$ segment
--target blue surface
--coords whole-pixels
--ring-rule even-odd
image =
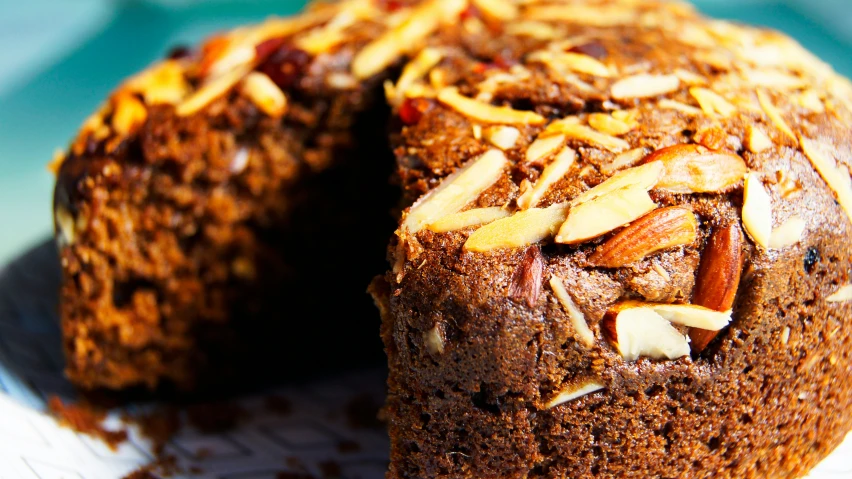
[[[52,226],[50,210],[52,177],[44,168],[56,149],[64,147],[82,121],[120,80],[159,58],[174,44],[192,43],[209,33],[243,23],[259,20],[269,15],[293,12],[303,3],[299,0],[127,1],[89,0],[1,0],[0,5],[0,265],[50,234]],[[765,25],[785,31],[847,75],[852,74],[852,0],[705,0],[695,2],[702,10],[714,16]]]

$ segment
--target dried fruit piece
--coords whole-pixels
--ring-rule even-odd
[[[605,175],[611,175],[618,171],[628,167],[631,167],[648,155],[649,151],[646,147],[639,147],[619,154],[614,157],[611,162],[605,164],[600,167],[601,172]]]
[[[514,274],[508,290],[508,296],[511,298],[524,300],[530,308],[535,307],[539,298],[545,264],[540,248],[536,245],[528,247],[520,263],[517,267]]]
[[[660,161],[664,164],[664,174],[657,184],[656,189],[680,194],[728,191],[740,184],[747,168],[743,159],[738,155],[726,152],[710,150],[699,145],[685,144],[680,144],[657,150],[646,157],[645,162]]]
[[[748,150],[753,153],[759,153],[768,149],[774,146],[770,138],[759,128],[753,125],[748,125],[746,131],[745,145]]]
[[[558,149],[564,142],[567,136],[559,134],[561,135],[546,136],[537,138],[528,148],[525,154],[525,160],[529,163],[534,163],[543,159]]]
[[[222,75],[204,84],[197,90],[178,105],[175,111],[178,116],[188,116],[197,112],[218,98],[223,96],[241,80],[248,72],[248,68],[238,68]]]
[[[565,389],[552,398],[546,405],[546,409],[550,409],[559,405],[600,390],[605,389],[604,385],[594,381],[589,381],[578,385],[573,385],[570,387]]]
[[[486,224],[510,216],[510,213],[503,208],[499,207],[489,207],[487,208],[478,208],[448,215],[427,226],[428,230],[439,233],[458,230],[466,227]]]
[[[568,316],[579,342],[588,348],[593,346],[595,341],[595,335],[589,327],[585,316],[576,305],[564,286],[564,282],[560,277],[553,275],[549,282],[556,298],[565,311]]]
[[[778,249],[790,246],[800,241],[806,228],[806,221],[798,216],[793,216],[772,231],[769,242],[769,248]]]
[[[403,228],[413,234],[428,225],[446,216],[457,212],[474,200],[484,191],[500,178],[508,162],[504,154],[498,150],[489,150],[443,180],[439,186],[428,193],[414,204],[411,208],[403,223]]]
[[[689,340],[671,325],[672,324],[650,308],[627,308],[608,311],[601,324],[602,329],[624,359],[628,361],[635,361],[641,356],[657,359],[675,359],[690,354]]]
[[[819,173],[830,188],[836,194],[837,201],[845,212],[848,218],[852,221],[852,179],[847,171],[837,164],[836,158],[832,158],[833,154],[825,152],[823,144],[802,136],[801,141],[802,150],[814,167]]]
[[[717,114],[725,118],[729,117],[737,112],[737,108],[720,95],[713,91],[706,88],[698,87],[694,87],[688,90],[698,103],[702,110],[707,114],[712,116]]]
[[[600,132],[610,135],[616,136],[626,134],[634,129],[634,125],[624,121],[617,119],[610,115],[603,113],[593,113],[588,116],[588,122],[591,127]]]
[[[767,93],[761,89],[757,89],[757,95],[758,101],[761,107],[769,118],[778,129],[794,141],[797,141],[797,137],[783,118],[782,114],[772,102]]]
[[[267,75],[259,72],[252,72],[247,75],[242,84],[242,90],[247,97],[262,111],[272,118],[279,118],[283,116],[287,108],[287,100],[283,92]]]
[[[575,244],[597,237],[633,221],[657,207],[650,197],[644,185],[633,185],[612,192],[572,207],[565,222],[561,226],[555,239],[556,243]]]
[[[746,231],[756,244],[764,248],[768,248],[772,229],[772,211],[771,200],[769,195],[763,186],[761,181],[756,173],[750,173],[746,176],[745,183],[744,200],[742,210],[742,220]]]
[[[553,235],[565,219],[568,208],[567,203],[560,203],[544,208],[532,208],[493,222],[480,228],[472,234],[464,244],[464,249],[468,251],[483,252],[500,248],[522,247],[541,241]]]
[[[693,137],[694,142],[712,150],[721,150],[728,144],[728,135],[726,131],[716,124],[711,126],[698,128]]]
[[[578,140],[598,146],[615,153],[621,152],[630,148],[630,144],[624,140],[613,136],[601,133],[593,129],[578,123],[576,117],[570,117],[565,119],[557,120],[548,125],[543,135],[554,134],[564,134],[569,138]]]
[[[836,291],[831,295],[826,298],[826,301],[831,302],[843,302],[852,300],[852,284],[845,284]]]
[[[440,90],[437,97],[439,101],[468,117],[486,123],[496,123],[529,125],[541,124],[547,120],[535,112],[518,110],[503,106],[496,106],[463,96],[458,93],[457,87],[447,87]]]
[[[112,119],[112,125],[118,135],[123,137],[131,135],[137,131],[147,119],[147,109],[136,97],[130,94],[119,94],[115,99],[115,103]]]
[[[572,149],[567,147],[563,147],[551,163],[547,165],[539,178],[533,187],[525,191],[517,200],[518,207],[523,210],[528,209],[536,205],[553,184],[562,179],[574,163],[577,157],[576,152]]]
[[[640,186],[648,190],[653,189],[661,177],[664,170],[662,162],[657,162],[653,161],[642,165],[621,171],[597,186],[580,194],[571,201],[571,205],[578,205],[584,202],[589,201],[617,190],[631,186]]]
[[[484,138],[493,145],[503,150],[512,149],[520,136],[520,131],[516,128],[509,126],[501,126],[488,127],[484,132]]]
[[[668,207],[655,210],[633,222],[600,246],[596,250],[588,259],[592,265],[613,268],[621,267],[640,260],[658,251],[675,246],[693,243],[697,237],[698,223],[696,217],[689,209],[681,207]]]
[[[612,85],[610,91],[612,98],[618,100],[623,100],[653,97],[662,95],[673,92],[679,89],[680,85],[680,79],[675,75],[666,75],[639,74],[619,80]]]
[[[435,355],[443,354],[445,347],[445,343],[444,336],[439,324],[435,324],[432,328],[423,333],[423,340],[427,350],[430,354]]]

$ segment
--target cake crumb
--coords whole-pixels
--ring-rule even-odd
[[[64,403],[58,396],[51,396],[48,401],[48,408],[50,413],[62,426],[83,434],[102,440],[111,450],[115,451],[119,445],[127,440],[128,436],[127,431],[123,429],[117,430],[109,430],[104,428],[102,424],[107,415],[106,411],[91,405],[83,403],[75,404]]]

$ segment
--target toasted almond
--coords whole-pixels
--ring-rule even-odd
[[[112,117],[112,125],[117,134],[123,137],[129,136],[137,131],[146,121],[148,112],[144,104],[131,94],[124,94],[120,93],[114,100],[114,109]]]
[[[634,125],[628,123],[617,119],[610,115],[603,113],[594,113],[589,115],[588,122],[590,126],[599,132],[614,136],[618,136],[626,134],[634,129]]]
[[[702,110],[686,104],[670,99],[665,98],[660,100],[657,104],[659,108],[666,109],[675,110],[690,116],[697,116],[702,114]]]
[[[651,199],[644,185],[633,185],[612,192],[572,207],[565,221],[560,228],[555,239],[556,243],[575,244],[597,237],[633,221],[652,210],[657,206]]]
[[[520,132],[517,128],[503,125],[488,127],[484,132],[484,137],[488,142],[502,150],[507,150],[513,148],[520,136]]]
[[[536,206],[541,199],[551,186],[565,176],[565,175],[575,162],[577,155],[573,149],[567,147],[563,147],[551,163],[546,166],[538,180],[533,187],[524,192],[517,200],[518,207],[523,210]]]
[[[668,207],[652,211],[629,225],[597,248],[595,252],[589,257],[589,261],[596,266],[615,268],[621,267],[640,260],[658,251],[675,246],[693,243],[697,237],[698,223],[696,217],[689,209],[681,207]]]
[[[803,88],[809,84],[805,79],[792,76],[779,70],[761,69],[747,71],[747,79],[752,85],[769,88],[774,90],[781,89],[786,89],[790,90]]]
[[[517,18],[519,13],[517,7],[513,2],[497,0],[473,0],[472,3],[488,16],[496,19],[505,21]]]
[[[124,85],[129,91],[142,94],[145,103],[149,105],[166,104],[177,104],[186,96],[190,89],[190,85],[185,78],[184,66],[178,60],[167,60],[156,65],[131,78]]]
[[[744,201],[742,209],[742,220],[746,231],[756,244],[764,248],[768,248],[772,229],[772,211],[771,200],[769,195],[763,186],[761,181],[755,173],[750,173],[746,176],[745,183]]]
[[[191,95],[177,105],[176,112],[178,116],[189,116],[199,111],[218,98],[223,96],[239,82],[248,73],[247,69],[242,68],[233,70],[209,81],[203,85]]]
[[[413,60],[406,64],[396,84],[391,90],[389,97],[395,105],[401,102],[410,88],[421,79],[442,60],[444,54],[442,50],[435,48],[424,48]]]
[[[655,75],[642,73],[622,79],[614,83],[611,87],[610,92],[613,99],[620,100],[654,97],[673,92],[679,89],[680,85],[680,79],[675,75]]]
[[[536,243],[552,236],[563,222],[567,214],[568,206],[565,202],[544,208],[532,208],[493,222],[480,228],[472,234],[464,244],[464,249],[468,251],[483,252],[495,249],[521,247]]]
[[[445,344],[444,335],[438,323],[423,334],[423,340],[428,352],[433,355],[442,355],[445,349]]]
[[[680,194],[711,192],[721,192],[728,191],[739,185],[747,169],[744,160],[736,154],[710,150],[698,145],[684,144],[679,144],[657,150],[646,157],[645,162],[661,161],[664,166],[664,174],[657,184],[656,189]]]
[[[584,4],[570,4],[546,5],[533,5],[526,9],[525,18],[529,20],[539,20],[547,22],[566,22],[576,24],[605,27],[629,24],[635,21],[637,14],[635,9],[622,5],[585,5]]]
[[[809,89],[794,97],[794,101],[803,108],[816,113],[823,113],[825,110],[825,106],[821,97],[815,90]]]
[[[695,98],[702,110],[709,115],[719,115],[726,118],[731,116],[737,112],[737,108],[721,96],[715,92],[706,88],[700,87],[694,87],[689,90],[691,95]]]
[[[440,90],[437,97],[440,102],[468,117],[486,123],[496,123],[529,125],[541,124],[547,120],[535,112],[518,110],[503,106],[495,106],[460,95],[456,87],[447,87]]]
[[[759,153],[773,147],[774,146],[770,138],[759,128],[751,124],[747,125],[745,143],[746,148],[753,153]]]
[[[767,116],[778,129],[794,141],[797,141],[797,137],[783,118],[782,114],[772,102],[767,93],[761,89],[757,89],[757,95],[758,101],[761,107]]]
[[[531,53],[528,57],[528,61],[533,62],[541,62],[557,71],[562,72],[568,71],[606,78],[612,76],[612,73],[606,65],[590,56],[578,53],[568,52],[557,52],[546,50],[541,50]]]
[[[592,347],[595,342],[595,337],[593,332],[589,327],[585,316],[576,305],[564,285],[564,281],[560,277],[553,275],[549,282],[556,298],[567,314],[579,342],[588,348]]]
[[[283,116],[287,109],[287,99],[281,89],[265,74],[261,72],[251,72],[244,79],[242,85],[242,92],[262,111],[272,118],[279,118]]]
[[[608,194],[623,188],[633,186],[639,186],[648,190],[653,189],[661,177],[664,170],[663,163],[651,161],[639,166],[634,167],[623,170],[617,173],[610,178],[591,189],[580,194],[571,201],[571,205],[577,205]]]
[[[805,230],[807,224],[805,220],[797,216],[793,216],[772,231],[769,242],[769,248],[778,249],[790,246],[800,241]]]
[[[801,145],[803,152],[828,185],[831,190],[835,193],[837,201],[845,212],[848,218],[852,221],[852,179],[849,172],[837,164],[835,151],[826,151],[827,147],[821,143],[801,136]]]
[[[843,302],[852,300],[852,284],[846,284],[838,288],[833,294],[832,294],[826,298],[826,302]]]
[[[687,70],[681,69],[675,69],[674,74],[684,83],[691,86],[696,85],[703,85],[707,83],[707,79],[703,76],[699,74]]]
[[[529,163],[535,163],[544,159],[549,155],[557,150],[563,144],[566,139],[566,135],[558,134],[557,135],[541,137],[537,138],[533,143],[529,145],[525,154],[525,160]]]
[[[412,206],[403,223],[403,227],[412,234],[446,216],[457,212],[473,201],[500,178],[508,162],[504,154],[498,150],[490,150],[473,160],[453,174],[445,178],[438,187],[431,191]]]
[[[628,300],[616,304],[611,308],[620,311],[625,309],[644,308],[652,310],[671,323],[712,331],[719,331],[728,325],[731,319],[731,310],[723,311],[717,311],[702,306],[690,304],[674,304],[656,303]]]
[[[644,147],[639,147],[626,151],[615,156],[612,161],[601,166],[600,171],[605,175],[611,175],[618,171],[631,167],[637,163],[649,153],[648,149]]]
[[[595,392],[604,389],[604,385],[595,381],[589,381],[578,385],[574,385],[561,391],[550,400],[548,402],[545,407],[549,409],[568,402],[572,401],[581,397]]]
[[[439,233],[459,230],[467,227],[485,224],[510,216],[510,213],[501,207],[489,207],[485,208],[478,208],[448,215],[427,226],[430,231]]]
[[[617,309],[608,311],[601,324],[602,329],[624,359],[628,361],[635,361],[641,356],[657,359],[674,359],[689,355],[690,351],[688,339],[684,336],[665,319],[651,308],[633,308]]]
[[[541,135],[559,134],[563,134],[568,138],[577,140],[594,145],[615,153],[621,152],[630,148],[630,144],[624,140],[607,134],[601,133],[593,129],[578,123],[576,118],[572,117],[554,121],[548,125],[545,131]]]
[[[559,30],[553,26],[544,22],[538,21],[517,21],[504,25],[505,33],[516,36],[525,36],[540,40],[548,40],[555,39],[559,34]]]
[[[540,293],[545,264],[540,248],[536,245],[528,247],[521,261],[518,265],[513,276],[508,289],[508,296],[511,298],[524,300],[531,309],[537,304]]]

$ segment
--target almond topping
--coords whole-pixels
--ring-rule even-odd
[[[633,166],[646,156],[647,156],[649,152],[648,148],[640,147],[619,154],[614,157],[612,161],[601,166],[600,171],[605,175],[611,175],[616,172],[625,168]]]
[[[672,324],[652,309],[639,307],[635,308],[617,309],[608,311],[601,324],[603,330],[606,335],[615,346],[623,358],[628,361],[635,361],[641,356],[657,359],[674,359],[689,355],[690,351],[688,339],[672,326]]]
[[[635,21],[637,15],[635,10],[619,5],[590,5],[574,4],[564,5],[533,5],[526,10],[525,18],[532,20],[539,20],[549,22],[565,22],[585,25],[605,27],[629,24]]]
[[[680,194],[729,191],[741,183],[743,175],[748,171],[745,163],[741,157],[732,153],[710,150],[698,145],[680,144],[657,150],[646,157],[645,162],[660,161],[664,164],[664,174],[657,184],[656,189]]]
[[[764,248],[768,248],[772,229],[772,211],[771,200],[769,195],[763,186],[758,176],[754,173],[750,173],[746,176],[745,183],[744,201],[742,209],[742,220],[746,231],[756,244]]]
[[[802,136],[801,141],[802,150],[814,167],[819,173],[830,188],[836,194],[837,201],[845,212],[848,218],[852,221],[852,182],[849,171],[838,165],[836,159],[836,152],[826,152],[825,144],[803,137]]]
[[[800,241],[806,228],[806,221],[799,217],[793,216],[772,231],[769,242],[769,248],[778,249],[790,246]]]
[[[524,300],[531,309],[537,304],[540,293],[544,269],[544,259],[538,246],[530,246],[526,251],[514,274],[508,290],[508,296],[511,298]]]
[[[533,143],[529,145],[525,154],[525,158],[526,162],[531,163],[539,162],[558,149],[564,142],[567,136],[559,134],[561,135],[546,136],[537,138]]]
[[[680,79],[675,75],[662,75],[638,74],[618,81],[612,85],[610,90],[612,98],[619,100],[654,97],[673,92],[679,89],[680,85]]]
[[[752,85],[766,87],[772,89],[798,89],[807,86],[808,82],[803,79],[792,76],[777,70],[752,70],[747,73],[747,79]]]
[[[496,123],[532,125],[545,123],[546,119],[534,112],[518,110],[503,106],[495,106],[460,95],[456,87],[447,87],[440,90],[437,97],[439,101],[468,117],[486,123]]]
[[[644,185],[632,185],[585,202],[573,207],[554,240],[558,243],[575,244],[597,237],[633,221],[652,210],[657,206],[651,199]]]
[[[615,305],[610,308],[617,311],[625,309],[643,308],[652,310],[669,322],[695,328],[699,328],[710,331],[719,331],[728,325],[731,319],[731,310],[720,312],[702,306],[690,304],[674,304],[656,303],[628,300]]]
[[[825,105],[817,92],[813,90],[807,90],[794,97],[794,101],[802,107],[816,113],[823,113],[825,110]]]
[[[658,104],[657,104],[659,108],[666,109],[675,110],[690,116],[696,116],[702,114],[702,110],[686,104],[677,101],[663,98],[663,99],[659,100]]]
[[[615,136],[623,135],[633,130],[635,126],[623,121],[619,120],[605,113],[594,113],[589,115],[588,120],[589,125],[596,130],[602,133]]]
[[[518,8],[513,2],[501,0],[473,0],[473,4],[489,16],[499,20],[512,20],[518,17]]]
[[[520,135],[520,131],[516,128],[509,126],[501,126],[488,127],[484,132],[484,137],[488,142],[502,150],[507,150],[514,147]]]
[[[707,79],[699,74],[687,70],[681,69],[676,69],[674,73],[682,82],[688,85],[702,85],[707,83]]]
[[[501,207],[490,207],[486,208],[478,208],[448,215],[436,221],[426,228],[434,232],[439,233],[459,230],[467,227],[485,224],[510,216],[510,213]]]
[[[694,87],[689,90],[691,95],[695,98],[702,110],[707,114],[712,116],[717,114],[726,118],[731,116],[737,112],[737,108],[721,96],[709,89],[700,87]]]
[[[120,94],[115,99],[114,111],[112,117],[112,125],[118,135],[124,137],[131,135],[137,131],[147,119],[147,109],[136,97],[130,94]]]
[[[759,153],[773,147],[774,146],[770,138],[759,128],[753,125],[748,125],[746,132],[745,145],[750,152],[755,153]]]
[[[577,205],[608,194],[615,191],[626,187],[635,186],[639,186],[647,190],[653,189],[661,177],[664,170],[663,163],[656,161],[652,161],[645,164],[627,169],[619,172],[610,178],[591,189],[584,192],[579,195],[571,201],[571,205]]]
[[[578,123],[576,117],[568,117],[568,118],[557,120],[548,125],[542,135],[557,134],[563,134],[570,138],[591,144],[605,149],[612,152],[617,153],[630,149],[630,144],[624,140],[616,137],[601,133],[593,129]]]
[[[852,284],[845,284],[839,288],[836,292],[826,298],[826,301],[831,302],[843,302],[852,300]]]
[[[535,61],[543,63],[556,70],[562,72],[567,71],[586,74],[606,78],[612,76],[612,73],[606,65],[590,56],[578,53],[568,52],[555,52],[544,50],[529,54],[528,61]]]
[[[548,40],[556,38],[559,34],[557,29],[546,23],[538,21],[519,21],[505,25],[505,33],[516,36],[526,36],[540,40]]]
[[[523,210],[533,207],[538,203],[551,186],[565,176],[567,172],[575,162],[577,155],[573,149],[567,147],[563,147],[551,163],[546,166],[540,177],[533,187],[525,191],[517,200],[518,207]]]
[[[146,104],[150,105],[167,104],[177,104],[184,98],[191,87],[184,77],[184,69],[180,62],[175,60],[167,60],[133,77],[126,82],[125,87],[132,92],[142,93]]]
[[[655,210],[642,217],[625,228],[596,249],[595,253],[589,257],[589,261],[596,266],[615,268],[621,267],[638,261],[658,251],[675,246],[693,243],[697,236],[698,223],[696,217],[689,209],[681,207],[669,207]]]
[[[283,92],[266,74],[259,72],[251,72],[244,79],[242,85],[242,91],[258,108],[272,118],[280,118],[286,113],[287,107],[287,100]]]
[[[484,191],[496,182],[502,175],[508,161],[504,154],[498,150],[489,150],[443,180],[440,185],[416,202],[411,208],[403,223],[404,228],[413,234],[429,224],[451,214],[456,213],[478,197]]]
[[[411,87],[420,80],[433,68],[441,61],[444,55],[441,50],[434,48],[425,48],[413,60],[406,64],[395,86],[391,88],[387,96],[395,105],[402,101]]]
[[[575,303],[566,289],[563,281],[560,277],[553,275],[549,282],[556,298],[567,314],[579,342],[588,348],[592,347],[595,342],[595,337],[593,332],[589,327],[585,316]]]
[[[604,389],[606,386],[594,381],[590,381],[582,384],[573,386],[560,392],[546,404],[546,408],[550,409],[564,403],[569,402],[586,395]]]
[[[761,107],[769,118],[778,129],[794,141],[797,141],[797,137],[783,118],[781,113],[772,102],[767,93],[763,90],[759,89],[757,92],[758,101]]]
[[[473,233],[464,244],[464,249],[468,251],[481,252],[502,248],[521,247],[536,243],[552,236],[565,219],[569,205],[562,203],[544,208],[532,208],[493,222],[480,228]]]
[[[178,116],[188,116],[199,111],[218,98],[223,96],[241,80],[249,71],[244,68],[238,68],[222,75],[207,82],[191,95],[175,107]]]

